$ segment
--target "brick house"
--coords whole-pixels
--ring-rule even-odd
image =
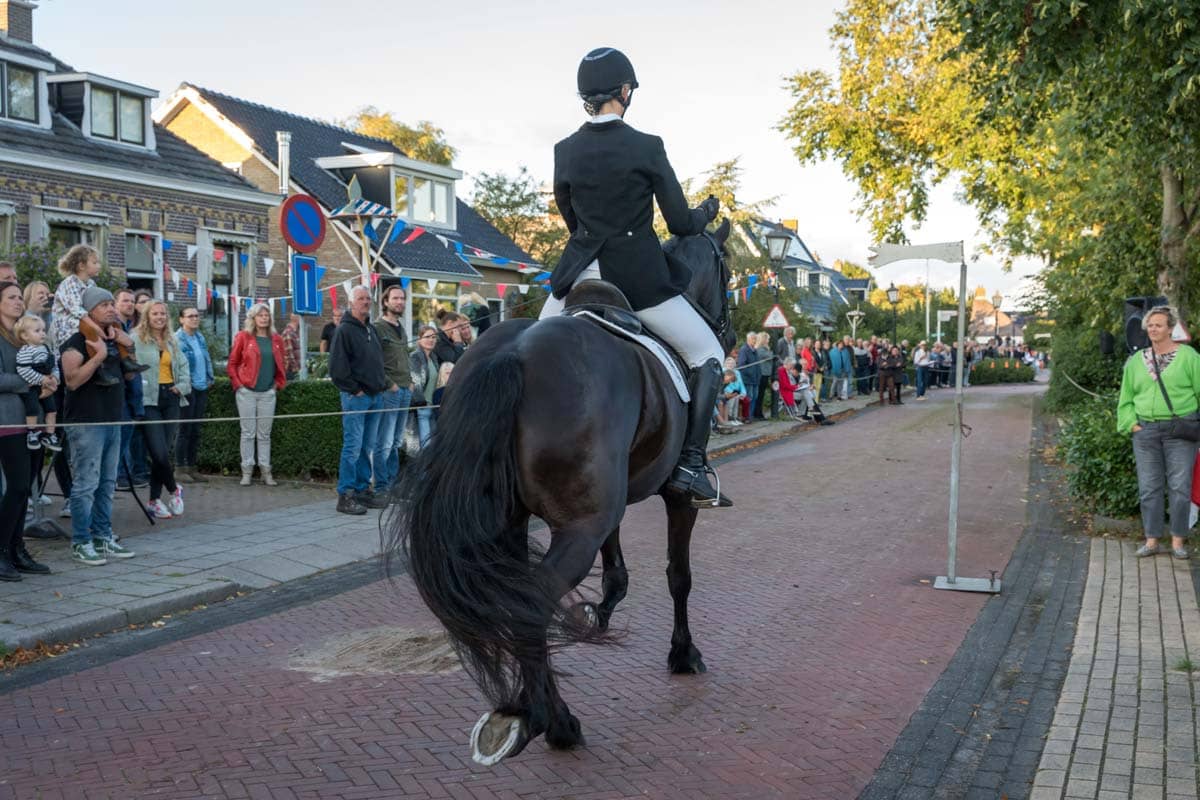
[[[208,310],[205,325],[219,347],[239,325],[239,316],[228,297],[266,297],[267,283],[263,260],[270,240],[269,209],[279,202],[277,195],[263,192],[153,121],[150,106],[158,92],[120,80],[75,69],[33,43],[33,2],[8,0],[0,3],[0,255],[18,244],[52,242],[65,247],[82,242],[99,248],[103,265],[135,288],[146,288],[169,302],[196,304]],[[209,304],[208,289],[216,289],[219,301]]]
[[[322,284],[325,316],[330,313],[330,287],[339,304],[347,301],[342,286],[361,281],[362,238],[351,221],[328,219],[332,211],[347,204],[347,186],[356,177],[364,199],[398,211],[410,231],[419,225],[426,233],[405,244],[405,237],[368,244],[369,259],[385,283],[408,279],[407,328],[431,320],[437,307],[458,308],[465,293],[476,292],[485,297],[495,312],[501,312],[500,286],[524,283],[518,265],[533,259],[459,198],[455,186],[463,173],[451,167],[410,159],[390,142],[185,83],[156,110],[155,119],[172,133],[216,159],[264,191],[280,190],[278,132],[289,132],[289,193],[303,192],[316,199],[327,219],[328,233],[322,246],[313,254],[327,271]],[[287,270],[272,273],[272,295],[287,295]],[[286,265],[287,251],[281,236],[271,238],[271,258]],[[278,231],[279,208],[271,211],[271,227]]]

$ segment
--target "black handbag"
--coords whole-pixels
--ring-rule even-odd
[[[1161,378],[1161,373],[1159,369],[1157,355],[1152,352],[1152,360],[1157,378],[1157,382],[1172,416],[1167,432],[1169,437],[1193,441],[1200,441],[1200,420],[1177,416]]]

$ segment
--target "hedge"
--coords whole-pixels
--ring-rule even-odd
[[[1073,406],[1059,440],[1059,451],[1068,467],[1068,485],[1073,496],[1081,501],[1090,510],[1107,516],[1120,517],[1136,515],[1139,508],[1138,489],[1131,437],[1117,433],[1115,396],[1090,400]]]
[[[342,429],[340,416],[329,416],[276,421],[273,426],[271,456],[273,472],[276,476],[292,477],[304,479],[336,477],[342,444]],[[198,461],[202,470],[219,473],[240,474],[240,427],[238,421],[207,423],[202,434]],[[290,382],[277,396],[276,415],[318,412],[340,411],[339,391],[329,381],[309,380]],[[237,417],[236,403],[228,378],[217,378],[210,390],[206,417],[211,418]]]
[[[1103,355],[1100,349],[1099,332],[1093,328],[1072,328],[1055,331],[1053,358],[1054,367],[1045,400],[1047,410],[1055,412],[1067,411],[1079,403],[1090,402],[1091,397],[1074,384],[1101,395],[1115,395],[1119,388],[1124,361],[1125,343],[1120,339],[1115,343],[1115,355]]]
[[[1034,380],[1035,374],[1034,367],[1023,365],[1019,359],[1007,359],[995,358],[982,360],[975,365],[971,372],[970,381],[973,386],[1004,383],[1015,383],[1030,382]]]

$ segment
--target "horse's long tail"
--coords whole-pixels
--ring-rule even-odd
[[[444,626],[464,666],[497,708],[518,704],[523,668],[545,663],[547,641],[576,640],[590,636],[583,624],[561,610],[558,595],[535,574],[541,551],[528,547],[524,523],[527,517],[519,502],[516,427],[523,389],[522,364],[515,352],[500,352],[474,367],[461,383],[453,386],[441,410],[434,438],[409,467],[401,483],[392,530],[392,549],[405,555],[411,576],[423,599]]]

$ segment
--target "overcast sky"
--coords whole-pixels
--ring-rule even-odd
[[[866,225],[855,217],[854,190],[835,163],[800,167],[787,140],[773,128],[789,106],[784,77],[800,70],[834,68],[827,32],[840,2],[829,0],[719,2],[715,0],[615,1],[589,5],[593,12],[531,0],[379,3],[365,0],[211,0],[168,3],[137,0],[42,0],[34,18],[35,42],[74,67],[159,89],[164,97],[185,81],[302,115],[328,119],[344,118],[363,105],[374,105],[409,123],[428,119],[444,129],[459,153],[456,166],[467,174],[459,194],[468,195],[472,176],[481,171],[512,173],[523,164],[542,182],[551,178],[553,144],[583,122],[584,115],[575,94],[575,70],[582,54],[597,46],[617,46],[632,58],[641,84],[626,120],[637,128],[661,135],[680,179],[696,176],[719,160],[741,156],[746,201],[778,196],[771,215],[799,220],[799,233],[827,265],[839,257],[865,264],[870,242]],[[952,186],[937,191],[926,225],[911,234],[913,243],[966,240],[969,258],[978,235],[973,212],[955,201]],[[1039,267],[1028,261],[1006,275],[992,259],[970,263],[969,284],[1014,295],[1023,276]],[[878,281],[914,282],[924,278],[925,263],[904,262],[878,271]],[[932,284],[957,285],[957,266],[933,263]]]

